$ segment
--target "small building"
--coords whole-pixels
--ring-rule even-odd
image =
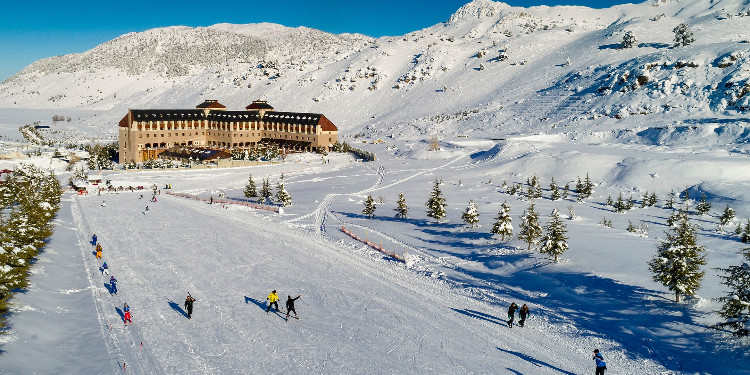
[[[265,101],[254,101],[243,110],[229,110],[216,100],[206,100],[194,109],[130,109],[119,123],[119,147],[120,163],[132,161],[137,163],[159,157],[166,152],[176,147],[219,150],[231,155],[231,150],[243,150],[262,145],[275,144],[284,151],[329,151],[337,141],[337,127],[322,114],[291,112],[278,112]]]

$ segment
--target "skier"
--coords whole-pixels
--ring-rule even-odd
[[[110,293],[113,294],[117,294],[117,280],[113,277],[115,276],[111,276],[109,284],[110,284]]]
[[[93,234],[92,237],[92,245],[97,245],[97,238],[96,234]]]
[[[123,320],[125,324],[130,323],[132,323],[130,309],[129,305],[126,303],[125,302],[123,309],[124,313]]]
[[[519,319],[519,324],[522,328],[523,327],[526,319],[529,315],[529,309],[527,305],[525,303],[521,308],[519,312],[520,320]]]
[[[509,307],[508,312],[508,316],[509,320],[507,322],[508,325],[511,329],[513,324],[514,319],[515,311],[518,310],[518,306],[513,302]]]
[[[276,290],[274,290],[267,296],[267,301],[269,301],[267,309],[267,314],[268,314],[272,306],[275,306],[276,311],[279,312],[278,303],[279,298],[276,292]]]
[[[294,306],[294,303],[297,299],[301,297],[301,295],[299,295],[295,298],[291,298],[288,294],[288,298],[286,302],[286,310],[287,308],[286,320],[288,320],[290,315],[290,312],[294,312],[294,318],[299,319]]]
[[[606,363],[603,358],[602,354],[600,353],[598,349],[594,349],[594,355],[593,360],[595,360],[596,366],[596,370],[595,375],[604,375],[604,373],[607,368]]]
[[[109,275],[108,266],[106,262],[107,261],[105,261],[102,266],[102,275],[106,275],[105,274]]]
[[[192,312],[193,308],[193,304],[196,300],[188,293],[184,305],[187,312],[188,319],[191,319]]]
[[[142,215],[143,213],[144,215],[149,211],[149,207],[147,205],[144,211],[142,211]]]
[[[213,204],[213,198],[211,195],[210,199],[209,204]]]
[[[98,259],[102,259],[102,246],[99,244],[97,244],[96,247],[96,258]]]

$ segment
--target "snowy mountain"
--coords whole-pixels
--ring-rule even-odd
[[[740,0],[653,1],[604,9],[580,7],[514,7],[488,0],[476,0],[460,8],[443,23],[399,37],[372,38],[354,34],[334,35],[307,28],[291,28],[270,24],[231,25],[221,24],[204,28],[172,27],[127,34],[82,53],[48,58],[35,62],[0,85],[0,107],[66,110],[93,110],[102,115],[80,121],[114,137],[114,123],[127,108],[160,108],[191,107],[205,99],[217,99],[231,108],[243,108],[250,100],[263,98],[283,109],[326,113],[344,132],[381,136],[402,132],[456,134],[482,134],[494,137],[520,132],[587,129],[593,124],[609,123],[615,130],[633,125],[613,120],[668,115],[672,124],[697,117],[741,118],[750,107],[749,46],[746,34],[750,5]],[[685,22],[696,41],[686,47],[675,47],[673,28]],[[620,48],[625,33],[630,30],[637,40],[633,48]]]
[[[283,163],[237,168],[90,171],[124,189],[86,195],[64,194],[54,233],[31,269],[29,289],[16,296],[8,330],[1,337],[0,373],[250,373],[581,374],[593,372],[592,350],[601,349],[612,374],[750,374],[746,340],[713,326],[721,322],[719,298],[728,295],[718,269],[742,264],[740,234],[750,218],[748,103],[748,1],[661,0],[600,10],[581,7],[515,7],[487,0],[476,0],[458,9],[446,22],[398,37],[374,38],[271,25],[217,25],[206,28],[173,27],[125,35],[85,53],[42,59],[0,84],[0,170],[24,162],[55,171],[63,182],[71,177],[68,162],[54,156],[54,149],[17,142],[19,125],[60,116],[73,119],[39,131],[62,142],[114,140],[117,122],[127,108],[191,108],[205,99],[216,99],[230,108],[242,108],[254,99],[268,100],[276,109],[325,113],[339,128],[341,139],[377,155],[377,161],[360,162],[348,154],[291,154]],[[705,276],[696,294],[675,303],[673,292],[652,278],[648,265],[671,228],[670,194],[688,213],[706,257]],[[558,214],[567,229],[567,248],[556,261],[518,237],[521,219],[533,203],[542,225]],[[293,201],[281,214],[220,202],[217,197],[241,198],[249,177],[275,185],[282,180]],[[89,240],[96,232],[120,292],[112,295]],[[447,215],[439,222],[426,212],[426,203],[439,180]],[[509,303],[528,304],[532,313],[525,327],[507,327]],[[489,233],[503,204],[508,208],[514,235],[501,239]],[[283,297],[299,295],[299,320],[284,321]],[[542,196],[533,200],[508,189],[537,179]],[[675,28],[683,22],[693,32],[694,43],[675,48]],[[282,299],[282,312],[266,314],[266,295],[277,288]],[[577,179],[592,180],[592,196],[577,200]],[[197,300],[193,318],[188,320],[181,301],[189,291]],[[620,197],[636,204],[623,213],[605,202]],[[134,325],[123,326],[123,302],[132,306]],[[148,201],[150,190],[129,191],[128,186],[158,187],[158,201]],[[371,219],[362,212],[368,195],[377,203]],[[562,190],[569,184],[568,198],[553,198],[552,180]],[[721,212],[730,205],[737,217],[722,225]],[[704,195],[712,207],[701,215],[696,204]],[[409,214],[395,219],[401,194]],[[376,250],[377,246],[406,258],[403,263]],[[658,204],[645,205],[650,194],[658,195]],[[628,34],[633,47],[619,48]]]

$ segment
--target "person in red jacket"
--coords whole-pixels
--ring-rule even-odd
[[[125,302],[123,309],[124,313],[123,320],[126,325],[128,324],[126,323],[132,323],[130,309],[129,305],[126,303]]]

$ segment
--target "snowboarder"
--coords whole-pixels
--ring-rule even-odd
[[[99,244],[97,244],[96,247],[96,258],[98,259],[102,259],[102,246]]]
[[[520,319],[519,320],[519,324],[522,328],[523,327],[526,319],[529,315],[529,309],[527,305],[525,303],[521,308],[519,312]]]
[[[105,261],[102,266],[102,275],[109,275],[108,266],[106,262],[107,261]]]
[[[286,320],[288,320],[290,315],[290,312],[294,312],[294,318],[299,319],[294,306],[294,302],[299,298],[302,296],[300,295],[294,298],[290,298],[292,297],[288,295],[288,298],[286,302],[286,310],[287,308]]]
[[[518,310],[518,306],[513,302],[509,307],[508,312],[508,316],[509,320],[507,322],[508,325],[511,329],[513,324],[514,319],[515,311]]]
[[[595,375],[604,375],[604,373],[607,368],[606,363],[603,358],[602,354],[600,353],[598,349],[594,349],[594,355],[593,360],[595,360],[596,366],[596,370]]]
[[[96,246],[97,244],[97,238],[96,234],[93,234],[92,237],[92,245]]]
[[[196,300],[188,293],[184,304],[188,319],[191,319],[192,312],[193,308],[193,304]]]
[[[123,309],[124,313],[123,320],[125,324],[130,323],[132,323],[130,309],[129,305],[126,303],[124,303],[124,305]]]
[[[113,277],[115,276],[111,276],[109,283],[110,285],[110,294],[117,294],[117,280]]]
[[[267,301],[269,301],[267,309],[267,314],[268,314],[272,306],[274,306],[277,312],[279,311],[278,304],[279,297],[278,296],[275,289],[267,296]]]

